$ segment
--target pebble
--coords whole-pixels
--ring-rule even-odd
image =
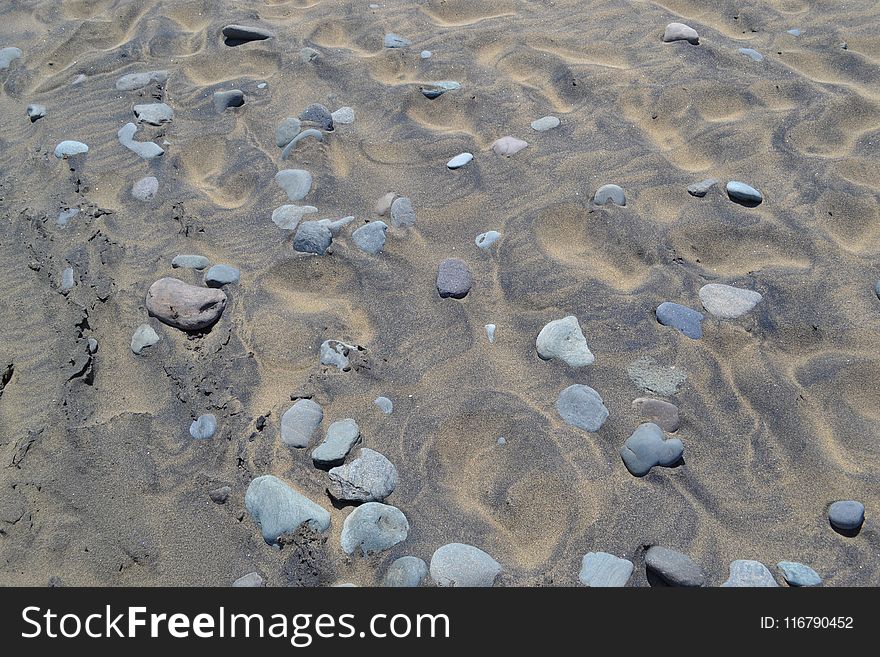
[[[305,214],[310,214],[317,213],[318,209],[313,206],[282,205],[274,210],[272,214],[272,220],[279,228],[287,230],[295,230]]]
[[[448,258],[439,263],[436,284],[437,291],[441,298],[463,299],[469,292],[473,283],[473,277],[467,265],[463,260],[455,258]]]
[[[137,130],[137,126],[133,123],[128,123],[118,130],[118,136],[119,142],[125,147],[144,159],[152,159],[164,154],[164,150],[158,145],[151,141],[142,142],[134,140],[134,136]]]
[[[374,502],[383,500],[393,493],[398,481],[398,474],[396,468],[384,455],[369,448],[360,448],[357,458],[347,464],[331,468],[329,472],[330,483],[327,489],[332,498],[336,500],[350,502]]]
[[[777,587],[780,585],[776,581],[771,573],[762,563],[752,560],[734,560],[729,567],[729,578],[720,586],[725,587]]]
[[[61,142],[55,147],[54,152],[55,157],[59,159],[87,153],[89,149],[87,145],[78,141],[66,140]]]
[[[628,582],[634,569],[633,562],[604,552],[591,552],[583,555],[579,579],[582,585],[590,587],[624,587]]]
[[[741,54],[746,56],[754,61],[763,61],[764,57],[761,53],[751,48],[739,48],[738,51]]]
[[[190,435],[195,439],[210,439],[216,433],[217,427],[217,422],[216,417],[212,414],[203,414],[190,424],[189,431]]]
[[[295,148],[298,143],[310,137],[311,137],[322,143],[323,139],[323,134],[320,130],[313,128],[309,128],[302,131],[293,138],[282,151],[281,158],[282,160],[286,160],[289,155]]]
[[[388,226],[382,221],[374,221],[366,224],[353,231],[352,236],[352,240],[357,247],[363,251],[372,254],[377,254],[382,251],[386,241],[386,233]]]
[[[700,198],[705,197],[709,190],[719,182],[717,179],[705,179],[703,181],[689,185],[687,189],[688,193],[695,197],[699,197]]]
[[[657,425],[664,431],[668,433],[674,433],[680,427],[679,410],[675,404],[662,400],[649,398],[637,398],[632,403],[632,407],[641,417],[650,421]]]
[[[223,264],[218,264],[211,267],[205,274],[204,281],[207,286],[213,288],[218,288],[228,284],[238,283],[240,280],[240,270],[229,265]]]
[[[800,29],[794,28],[786,31],[788,32],[787,33],[794,36],[799,37],[802,33]]]
[[[409,528],[409,524],[405,516],[398,508],[376,502],[368,502],[355,508],[344,520],[341,536],[341,547],[346,554],[353,555],[359,550],[365,556],[386,550],[407,539]]]
[[[485,327],[487,338],[490,344],[494,343],[495,339],[496,324],[486,324]]]
[[[428,575],[428,566],[422,559],[412,556],[405,556],[397,559],[390,565],[382,581],[382,586],[387,587],[419,587]]]
[[[293,245],[295,250],[299,252],[320,255],[324,255],[332,243],[333,236],[331,231],[327,226],[316,221],[305,221],[300,224],[296,232]]]
[[[658,577],[669,586],[688,587],[703,587],[706,583],[706,578],[701,568],[688,557],[680,552],[660,546],[653,546],[647,550],[645,557],[646,569]]]
[[[226,485],[209,491],[209,496],[212,501],[218,504],[225,504],[228,500],[232,490],[230,486]]]
[[[572,367],[580,367],[592,364],[595,358],[588,346],[576,316],[568,316],[562,319],[552,321],[546,324],[539,333],[536,340],[536,349],[540,358],[550,361],[558,359]]]
[[[149,324],[141,324],[132,335],[130,347],[133,353],[139,355],[147,348],[152,346],[159,342],[160,338],[154,329]]]
[[[115,86],[117,90],[124,91],[131,91],[143,88],[152,82],[155,82],[161,85],[166,82],[170,74],[169,70],[156,70],[139,73],[133,73],[124,75],[118,79]]]
[[[431,57],[433,53],[431,53],[433,52],[428,50],[424,50],[420,52],[420,58],[423,59],[427,59]]]
[[[312,176],[307,170],[291,169],[286,169],[277,172],[275,176],[275,182],[284,190],[291,201],[296,201],[301,200],[310,192],[313,180]]]
[[[864,522],[865,514],[865,508],[863,504],[857,501],[851,500],[837,501],[831,504],[828,510],[828,514],[829,520],[833,528],[846,532],[851,532],[859,530]]]
[[[316,125],[323,131],[334,131],[334,121],[331,112],[323,104],[313,103],[306,107],[300,115],[299,118],[302,122]]]
[[[308,399],[299,399],[281,416],[281,442],[288,447],[301,448],[308,447],[315,431],[323,420],[323,411],[321,406],[315,401]]]
[[[158,191],[159,183],[157,178],[153,176],[147,176],[135,182],[131,191],[133,197],[141,201],[148,201],[153,199]]]
[[[663,42],[672,42],[680,40],[685,40],[694,45],[699,44],[699,36],[696,30],[682,23],[672,22],[667,25],[663,37]]]
[[[555,128],[560,124],[560,120],[556,117],[552,116],[546,116],[532,122],[530,127],[536,131],[543,132]]]
[[[334,124],[348,125],[354,123],[355,119],[355,113],[352,107],[344,106],[331,113],[331,117]]]
[[[60,211],[58,216],[56,220],[57,225],[63,228],[68,224],[70,220],[77,216],[80,212],[80,208],[71,208],[64,210]]]
[[[402,48],[411,45],[411,41],[393,33],[389,33],[384,36],[383,44],[385,48]]]
[[[374,404],[385,414],[391,414],[393,410],[393,403],[388,397],[381,396],[374,400]]]
[[[527,147],[528,143],[525,141],[512,136],[505,136],[493,142],[492,149],[495,154],[499,156],[505,156],[509,157],[519,152]]]
[[[497,439],[496,443],[497,445],[502,446],[506,444],[507,443],[506,439],[502,436],[501,436]]]
[[[488,250],[501,236],[500,232],[492,230],[494,231],[488,231],[481,234],[476,237],[475,242],[476,246],[483,250]]]
[[[446,81],[438,81],[430,82],[419,87],[421,92],[427,99],[434,100],[449,91],[454,91],[460,89],[461,85],[458,81],[448,80]]]
[[[0,70],[7,69],[11,63],[13,61],[21,57],[22,51],[16,47],[6,47],[1,49],[0,50]]]
[[[398,197],[391,203],[391,218],[392,226],[396,228],[403,227],[408,227],[414,225],[416,220],[416,215],[411,200],[407,197]]]
[[[762,295],[754,291],[721,284],[706,284],[699,291],[699,297],[705,310],[715,317],[722,319],[735,319],[751,311],[762,299]]]
[[[793,587],[814,587],[821,586],[822,582],[821,577],[811,568],[803,564],[797,562],[781,561],[777,565],[787,583]]]
[[[447,162],[447,168],[454,170],[462,167],[466,165],[472,161],[474,156],[468,152],[464,152],[454,157]]]
[[[137,104],[132,108],[138,122],[158,126],[173,120],[173,111],[171,107],[164,103]]]
[[[676,394],[680,386],[687,378],[687,372],[674,366],[659,365],[652,357],[644,356],[634,361],[627,366],[627,374],[636,386],[648,392],[662,396],[671,396]]]
[[[72,267],[67,267],[62,271],[61,276],[61,281],[60,288],[62,292],[66,294],[70,290],[74,287],[75,283],[74,275],[74,271]]]
[[[729,196],[732,200],[751,205],[755,205],[760,204],[763,200],[763,196],[758,190],[744,183],[736,181],[729,181],[726,186],[726,190]]]
[[[171,262],[173,268],[187,268],[201,270],[207,267],[210,263],[209,259],[205,256],[188,254],[181,254],[174,257]]]
[[[259,89],[263,89],[267,87],[269,83],[265,82],[261,82],[257,84],[257,88]]]
[[[99,345],[98,341],[94,337],[89,337],[87,343],[87,347],[90,354],[94,354],[98,351]]]
[[[177,279],[166,277],[153,283],[149,289],[146,299],[146,306],[150,315],[156,317],[164,323],[184,331],[194,331],[208,328],[218,321],[226,306],[227,300],[226,294],[221,290],[191,285]]]
[[[492,587],[500,574],[502,569],[501,565],[487,553],[480,549],[473,546],[459,543],[451,543],[442,546],[435,551],[430,562],[430,573],[435,585],[443,587]]]
[[[601,206],[606,205],[609,201],[618,206],[626,206],[626,199],[624,191],[620,186],[613,184],[607,184],[600,187],[595,193],[593,199],[594,205]]]
[[[557,399],[556,408],[563,420],[569,424],[589,432],[594,432],[600,429],[610,414],[601,397],[594,389],[582,384],[573,384],[562,391]]]
[[[222,29],[222,33],[225,38],[225,42],[227,46],[234,47],[250,42],[268,39],[273,37],[274,33],[264,28],[252,27],[232,24],[226,26]]]
[[[315,60],[320,56],[320,52],[313,48],[309,47],[302,47],[299,52],[301,61],[304,63],[309,63]]]
[[[329,366],[334,366],[341,371],[348,371],[350,368],[350,362],[348,356],[351,350],[356,348],[336,340],[325,340],[320,347],[320,361],[322,365]]]
[[[301,129],[301,123],[299,119],[292,117],[287,117],[276,127],[275,138],[275,143],[278,148],[283,148],[293,140],[299,133]]]
[[[672,466],[680,460],[684,449],[682,442],[676,438],[666,438],[662,429],[654,423],[644,423],[639,426],[626,441],[619,451],[625,465],[631,474],[640,477],[645,475],[655,466]]]
[[[213,101],[215,109],[219,114],[229,108],[242,107],[245,103],[245,96],[243,91],[238,89],[232,89],[230,90],[213,92]]]
[[[26,111],[27,116],[29,117],[32,123],[35,122],[46,115],[46,107],[40,104],[31,104],[27,106]]]
[[[686,336],[692,339],[700,339],[702,336],[702,330],[701,323],[704,318],[703,314],[682,305],[670,302],[665,302],[660,304],[656,310],[656,317],[659,323],[672,327],[678,330]]]
[[[315,466],[324,469],[341,465],[355,444],[360,441],[360,430],[355,420],[349,418],[334,422],[329,426],[325,439],[312,452],[311,457]]]
[[[259,525],[264,540],[270,544],[276,543],[282,534],[293,532],[305,523],[314,531],[323,532],[329,528],[331,520],[330,515],[325,509],[296,491],[275,476],[263,475],[252,480],[248,487],[245,498],[246,508],[254,521]]]
[[[263,587],[264,585],[264,579],[256,572],[251,572],[239,578],[232,583],[232,587],[254,588]]]

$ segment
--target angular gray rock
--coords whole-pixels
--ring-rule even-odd
[[[694,45],[699,44],[699,36],[696,30],[682,23],[672,22],[667,25],[663,37],[663,42],[672,42],[680,40],[684,40]]]
[[[409,524],[405,516],[398,508],[376,502],[368,502],[355,508],[344,520],[341,536],[341,547],[345,553],[351,555],[359,552],[365,556],[386,550],[408,538]]]
[[[335,500],[349,502],[367,502],[382,501],[394,491],[398,481],[398,474],[394,465],[383,455],[369,448],[361,448],[356,458],[347,464],[332,468],[329,472],[330,482],[327,489],[329,493]]]
[[[298,118],[303,122],[313,124],[323,131],[333,131],[334,129],[332,114],[325,106],[317,103],[313,103],[306,107]]]
[[[646,551],[645,562],[647,571],[660,579],[662,583],[670,586],[689,587],[702,587],[706,585],[706,578],[701,568],[688,557],[680,552],[660,546],[653,546]]]
[[[360,430],[355,420],[349,418],[334,422],[329,427],[322,443],[312,451],[311,457],[315,466],[324,469],[341,465],[351,450],[360,440]]]
[[[213,437],[217,429],[217,422],[216,417],[212,414],[203,414],[191,423],[189,430],[190,435],[195,439],[204,440]]]
[[[473,283],[473,277],[467,265],[463,260],[455,258],[449,258],[439,262],[436,287],[441,298],[463,299],[469,292]]]
[[[631,474],[638,476],[645,476],[653,466],[671,466],[680,460],[684,449],[682,442],[676,438],[666,438],[662,429],[654,423],[642,423],[629,437],[619,451],[625,465]]]
[[[582,585],[590,587],[625,587],[632,574],[634,567],[632,562],[604,552],[591,552],[584,555],[579,576],[579,580]]]
[[[223,264],[218,264],[211,267],[206,273],[204,277],[204,282],[208,287],[217,288],[230,284],[238,283],[240,280],[240,270],[229,265]]]
[[[309,253],[317,255],[324,255],[332,243],[333,236],[331,231],[327,226],[316,221],[305,221],[299,224],[295,234],[293,246],[296,251],[304,253]]]
[[[319,404],[309,399],[300,399],[283,414],[281,420],[281,442],[289,447],[304,448],[309,446],[314,432],[323,420],[323,410]]]
[[[137,126],[130,122],[120,128],[117,134],[120,143],[143,159],[152,159],[160,156],[164,154],[164,150],[157,144],[151,141],[140,142],[133,138],[137,131]]]
[[[692,339],[700,339],[702,336],[702,328],[701,323],[704,318],[703,314],[685,306],[671,302],[665,302],[660,304],[656,310],[656,317],[659,323],[677,329],[686,336]]]
[[[780,587],[770,572],[762,563],[752,560],[736,560],[730,563],[729,572],[729,578],[720,586],[725,587]]]
[[[706,179],[700,182],[694,183],[688,186],[687,190],[690,195],[700,198],[705,197],[709,190],[719,182],[717,179]]]
[[[141,104],[133,106],[133,111],[138,122],[158,126],[173,120],[173,111],[171,107],[164,103],[152,103],[148,104]]]
[[[386,232],[389,226],[380,220],[367,223],[352,232],[352,240],[359,249],[367,253],[374,254],[381,252],[384,247],[386,240]]]
[[[609,413],[600,395],[593,388],[580,384],[573,384],[562,391],[557,399],[556,408],[563,420],[569,424],[589,432],[598,431],[608,417]]]
[[[430,573],[435,585],[443,587],[492,587],[502,571],[502,566],[483,550],[470,545],[458,543],[451,543],[440,547],[433,554],[430,563]]]
[[[190,285],[177,279],[165,277],[153,283],[149,289],[146,299],[146,306],[150,315],[171,326],[186,331],[193,331],[207,328],[218,321],[227,303],[226,294],[221,290]]]
[[[405,556],[397,559],[390,565],[382,581],[382,586],[387,587],[404,587],[411,588],[420,586],[428,574],[428,566],[422,559],[412,556]]]
[[[350,368],[349,354],[357,347],[335,340],[325,340],[320,347],[320,361],[322,365],[335,367],[341,371],[348,371]]]
[[[250,42],[268,39],[273,37],[274,33],[266,29],[262,28],[232,24],[224,27],[222,32],[226,46],[236,47]]]
[[[552,321],[546,324],[539,333],[536,340],[536,349],[540,358],[550,361],[559,360],[572,367],[580,367],[592,364],[595,358],[588,346],[576,316],[568,316],[562,319]]]
[[[285,169],[276,173],[275,178],[275,182],[285,191],[290,201],[297,201],[303,199],[310,191],[312,184],[312,176],[307,170],[289,169]]]
[[[721,284],[707,284],[700,288],[699,297],[705,310],[719,319],[735,319],[751,311],[762,299],[762,295],[754,291]]]
[[[245,498],[245,506],[251,517],[259,526],[264,540],[270,544],[276,543],[280,535],[293,532],[305,523],[315,532],[324,532],[329,528],[331,520],[330,515],[325,509],[296,491],[281,480],[271,475],[263,475],[252,480],[248,487]]]
[[[133,353],[139,355],[147,348],[152,346],[159,342],[160,338],[153,328],[147,324],[141,324],[135,331],[132,336],[130,347]]]
[[[777,565],[787,583],[793,587],[812,587],[821,586],[822,582],[821,577],[811,568],[801,563],[788,561],[781,561]]]
[[[293,230],[297,228],[304,215],[317,213],[318,209],[313,206],[300,206],[287,204],[279,207],[274,210],[272,214],[272,220],[275,225],[284,230]]]

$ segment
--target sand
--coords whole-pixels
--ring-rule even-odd
[[[874,292],[880,244],[880,7],[872,0],[846,2],[516,1],[335,2],[36,1],[0,9],[0,47],[18,46],[24,54],[0,74],[0,317],[0,372],[14,366],[0,397],[0,585],[44,585],[55,575],[67,585],[226,585],[255,569],[271,584],[377,584],[393,559],[411,554],[426,560],[445,542],[471,543],[492,555],[504,568],[500,585],[575,585],[583,553],[603,550],[636,562],[632,585],[645,586],[644,546],[658,544],[688,553],[719,586],[734,559],[803,561],[832,585],[880,585],[876,518],[880,509],[880,304]],[[324,406],[325,422],[356,418],[364,443],[396,464],[401,482],[387,502],[404,510],[411,527],[408,540],[372,558],[346,558],[338,543],[347,508],[334,508],[325,494],[326,474],[312,465],[308,450],[292,450],[279,443],[279,416],[301,395]],[[272,178],[280,168],[308,169],[315,181],[303,203],[319,207],[317,218],[375,220],[374,205],[389,190],[413,199],[416,227],[390,230],[383,254],[374,257],[355,248],[348,228],[324,258],[297,254],[270,214],[288,199]],[[617,451],[640,422],[630,402],[645,395],[626,375],[627,365],[644,355],[689,373],[677,395],[685,464],[634,478]],[[194,338],[147,317],[146,289],[164,275],[200,285],[202,273],[170,267],[173,256],[193,253],[242,270],[221,320],[209,333]],[[330,535],[278,550],[266,544],[243,506],[248,481],[264,473],[280,477],[332,512]],[[701,310],[698,288],[713,281],[756,290],[764,300],[740,320],[705,320],[700,341],[657,323],[653,310],[666,300]],[[357,113],[322,142],[306,140],[282,163],[275,126],[315,102]],[[597,361],[578,369],[538,358],[534,339],[547,321],[576,315]],[[553,407],[560,391],[578,382],[600,391],[611,417],[594,435],[566,425]],[[170,124],[139,127],[136,140],[153,140],[166,150],[162,157],[145,161],[118,143],[117,130],[133,119],[132,106],[162,100],[175,111]],[[464,300],[440,299],[434,286],[438,262],[451,256],[468,262],[475,286]],[[862,500],[869,517],[858,537],[843,537],[829,528],[825,509],[838,498]],[[319,346],[330,338],[365,347],[362,360],[349,373],[319,366]],[[270,29],[271,39],[228,48],[219,31],[231,22]],[[114,82],[125,73],[171,70],[167,84],[119,92]],[[722,191],[727,180],[743,180],[765,194],[756,209],[734,204]],[[73,169],[51,153],[64,138],[88,143],[90,153]],[[696,28],[701,45],[661,42],[664,27],[675,20]],[[592,207],[591,195],[608,182],[626,190],[627,206]],[[187,428],[202,413],[216,414],[219,430],[211,440],[192,441]],[[162,339],[139,357],[130,352],[131,334],[146,321]],[[233,88],[245,92],[245,106],[217,113],[211,94]],[[507,134],[530,142],[511,158],[495,156],[490,145]],[[131,185],[148,174],[160,180],[155,200],[133,199]],[[463,87],[429,101],[418,84],[457,79]],[[723,181],[702,198],[691,197],[686,187],[708,177]],[[491,229],[503,235],[486,253],[475,246],[474,237]],[[58,291],[63,268],[74,267],[76,286],[65,296]],[[445,163],[463,151],[476,155],[466,167],[450,172]],[[401,50],[381,47],[390,31],[414,42]],[[560,126],[536,133],[530,122],[551,114]],[[46,105],[46,116],[32,123],[24,111],[32,102]],[[69,206],[82,209],[62,230],[55,218]],[[214,504],[207,491],[230,485],[228,502]],[[372,405],[381,394],[395,402],[391,416]],[[307,45],[321,54],[306,64],[298,52]],[[737,52],[745,46],[765,56],[759,63]],[[484,336],[486,323],[497,324],[494,345]],[[87,338],[100,344],[89,365]]]

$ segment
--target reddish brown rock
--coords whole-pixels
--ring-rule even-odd
[[[638,398],[632,402],[633,409],[645,420],[652,422],[656,424],[667,433],[673,433],[679,428],[680,424],[678,407],[672,403],[657,399],[647,398]]]
[[[223,290],[191,285],[174,278],[167,277],[159,280],[151,285],[146,298],[146,305],[150,315],[171,326],[186,331],[192,331],[207,328],[217,322],[226,306],[227,297]]]

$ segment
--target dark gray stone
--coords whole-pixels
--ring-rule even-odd
[[[324,255],[332,243],[332,232],[327,226],[315,221],[305,221],[300,224],[296,231],[293,245],[295,250],[299,252],[308,253],[319,255]]]
[[[656,310],[656,318],[661,324],[677,329],[686,336],[692,339],[700,339],[702,336],[702,330],[701,323],[704,318],[703,314],[682,305],[670,302],[665,302],[660,304]]]
[[[27,116],[29,117],[32,123],[35,122],[46,115],[46,107],[40,104],[31,104],[27,106],[26,111]]]
[[[683,587],[703,587],[706,583],[706,578],[701,568],[685,555],[675,550],[659,546],[653,546],[646,551],[645,558],[646,568],[648,572],[659,578],[665,585]]]
[[[433,554],[430,564],[430,575],[437,586],[446,587],[492,587],[500,574],[502,569],[501,565],[488,554],[480,549],[466,544],[456,543],[452,543],[439,547]]]
[[[705,179],[703,181],[689,185],[687,189],[688,193],[695,197],[699,197],[700,198],[705,197],[709,190],[719,182],[717,179]]]
[[[730,198],[735,201],[751,207],[760,204],[763,200],[763,195],[756,189],[744,183],[736,181],[729,181],[726,186],[726,190]]]
[[[609,413],[600,395],[593,388],[580,384],[573,384],[562,391],[557,399],[556,408],[562,418],[569,424],[589,432],[594,432],[599,430],[608,417]]]
[[[259,526],[264,539],[268,544],[276,543],[280,535],[293,532],[305,523],[312,531],[323,532],[329,528],[331,520],[329,513],[319,505],[299,493],[278,478],[271,475],[263,475],[252,480],[248,487],[245,498],[246,508],[252,518]]]
[[[226,46],[236,47],[250,42],[264,40],[274,37],[274,33],[266,29],[262,28],[232,24],[224,27],[222,32]]]
[[[305,108],[299,117],[302,122],[314,124],[320,129],[324,131],[334,131],[334,123],[331,112],[324,106],[320,104],[314,103]]]
[[[438,293],[442,298],[446,298],[463,299],[469,292],[473,283],[473,277],[467,265],[463,260],[455,258],[449,258],[444,260],[439,264],[436,285]]]
[[[394,491],[398,481],[398,474],[394,465],[383,455],[369,448],[361,448],[356,459],[347,464],[332,468],[329,473],[328,493],[336,500],[348,502],[365,502],[382,501]]]
[[[346,554],[352,555],[359,551],[365,556],[386,550],[407,539],[409,528],[409,524],[405,516],[398,508],[376,502],[368,502],[355,508],[344,520],[341,536],[341,547]]]
[[[224,91],[216,91],[213,95],[213,102],[216,111],[221,113],[230,108],[242,107],[245,103],[245,95],[243,91],[238,89],[233,89]]]
[[[846,500],[844,501],[837,501],[830,505],[828,512],[829,521],[834,529],[846,532],[851,532],[858,531],[861,527],[864,521],[865,515],[865,508],[863,504],[854,500]]]
[[[645,476],[653,466],[671,466],[679,461],[683,453],[684,447],[681,441],[675,438],[666,439],[662,429],[654,423],[645,423],[640,425],[626,441],[619,451],[625,465],[631,474],[638,476]]]

